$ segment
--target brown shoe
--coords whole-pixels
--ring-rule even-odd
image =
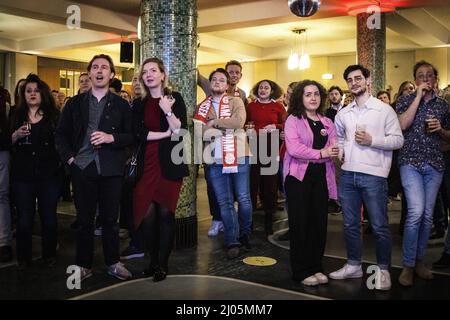
[[[416,263],[415,270],[416,274],[421,278],[423,279],[430,280],[434,278],[433,273],[427,268],[425,266],[423,262],[418,260]]]
[[[411,286],[413,285],[413,281],[414,273],[413,268],[405,267],[404,267],[398,279],[400,284],[404,286]]]

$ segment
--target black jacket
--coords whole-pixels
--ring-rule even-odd
[[[133,139],[131,127],[131,110],[129,104],[122,98],[108,91],[108,101],[104,109],[99,122],[98,130],[114,136],[114,142],[110,144],[103,144],[99,150],[100,168],[102,176],[120,176],[124,174],[124,170],[126,159],[125,147],[133,143]],[[89,91],[75,96],[68,101],[63,110],[55,137],[57,149],[64,164],[72,157],[75,157],[83,144],[83,140],[86,134],[89,117]]]
[[[56,113],[54,118],[44,117],[39,123],[39,128],[37,142],[30,145],[23,144],[24,139],[20,139],[12,146],[11,153],[11,179],[14,181],[30,181],[36,179],[53,177],[62,173],[62,166],[59,155],[56,150],[54,137],[59,115],[59,111],[55,110]],[[26,119],[26,114],[16,109],[11,114],[11,133],[21,127]]]
[[[183,138],[181,135],[179,141],[172,141],[170,137],[160,140],[159,143],[158,156],[162,173],[165,178],[169,180],[177,180],[189,175],[189,169],[185,163],[178,164],[174,164],[171,158],[172,149],[180,143],[181,143]],[[137,99],[133,101],[133,131],[137,142],[146,144],[149,130],[144,123],[144,110],[147,99]],[[183,99],[180,93],[174,91],[172,94],[175,100],[172,110],[173,114],[181,121],[181,128],[187,130],[187,124],[186,107]],[[145,148],[141,148],[144,152],[140,153],[138,160],[138,177],[142,176],[144,166],[145,154]],[[163,112],[161,112],[160,121],[160,131],[163,132],[167,131],[169,127],[166,117]],[[179,156],[183,156],[182,149]]]

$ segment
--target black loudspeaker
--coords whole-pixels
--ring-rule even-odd
[[[121,42],[120,45],[120,62],[127,63],[133,63],[133,42]]]

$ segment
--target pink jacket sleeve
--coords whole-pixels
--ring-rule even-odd
[[[307,133],[303,132],[300,132],[298,124],[299,125],[301,120],[294,116],[290,115],[287,119],[285,125],[285,142],[287,151],[289,155],[295,158],[306,160],[315,160],[320,159],[320,150],[316,150],[306,146],[305,143]]]

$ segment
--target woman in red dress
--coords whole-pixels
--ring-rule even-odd
[[[174,213],[176,208],[183,177],[189,174],[186,163],[174,164],[171,158],[172,149],[181,141],[171,141],[171,135],[178,135],[181,128],[187,129],[186,107],[182,97],[178,92],[169,93],[165,90],[167,82],[167,75],[163,62],[157,58],[149,58],[143,62],[140,74],[140,80],[144,85],[143,98],[133,101],[133,126],[136,139],[145,146],[138,162],[138,171],[140,178],[134,192],[134,216],[135,228],[143,232],[150,254],[150,267],[144,271],[144,275],[153,277],[154,282],[164,280],[168,271],[168,259],[173,246],[175,225]]]

